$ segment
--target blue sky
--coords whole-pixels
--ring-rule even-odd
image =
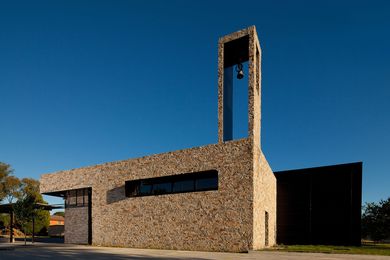
[[[390,196],[390,62],[390,2],[385,1],[100,1],[0,1],[0,160],[12,165],[17,176],[39,178],[40,174],[197,146],[217,142],[217,45],[218,37],[252,25],[256,25],[262,49],[262,147],[274,171],[359,161],[363,161],[363,201],[376,201]],[[55,203],[59,201],[47,196],[48,202]]]

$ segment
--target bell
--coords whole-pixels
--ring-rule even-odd
[[[238,63],[236,67],[237,75],[237,79],[239,79],[239,80],[243,78],[244,76],[243,67],[241,63]]]
[[[237,75],[237,79],[242,79],[244,76],[244,72],[241,70],[240,70]]]

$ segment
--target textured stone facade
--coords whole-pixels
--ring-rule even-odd
[[[247,139],[212,145],[156,155],[125,161],[110,163],[53,174],[43,175],[41,179],[41,192],[49,192],[88,187],[92,187],[92,240],[95,245],[177,249],[190,250],[235,251],[247,250],[248,236],[252,235],[252,171],[251,142]],[[219,180],[219,187],[217,191],[211,191],[129,198],[125,197],[124,183],[128,180],[132,180],[208,170],[218,170]],[[68,229],[72,222],[77,216],[68,219],[66,214],[65,231],[65,237],[73,237],[75,231],[80,232],[78,227]],[[71,215],[80,208],[70,208]],[[73,239],[65,241],[76,243]]]
[[[77,207],[73,208],[67,208],[65,211],[65,231],[64,242],[71,244],[88,244],[88,207]]]
[[[243,251],[265,247],[267,239],[269,247],[275,243],[276,195],[276,181],[260,147],[260,59],[261,51],[254,26],[219,39],[218,96],[219,143],[210,145],[99,165],[42,175],[41,180],[41,193],[50,193],[82,188],[92,188],[92,241],[93,245],[190,250],[219,251]],[[249,36],[248,115],[248,138],[223,142],[223,48],[225,43],[243,36]],[[208,170],[218,170],[218,190],[130,198],[125,196],[125,181],[181,174]],[[83,221],[85,213],[72,210],[66,210],[65,242],[77,243],[76,239],[85,241],[84,230],[80,225],[89,226]],[[269,213],[268,230],[268,239],[265,238],[265,211]],[[80,238],[71,238],[77,233]],[[76,227],[70,227],[74,222]]]

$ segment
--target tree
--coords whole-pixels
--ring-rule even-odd
[[[0,162],[0,203],[5,197],[10,204],[16,199],[18,200],[14,208],[16,219],[16,223],[23,227],[24,232],[30,234],[33,232],[32,227],[32,217],[34,216],[35,223],[34,228],[34,233],[48,228],[50,220],[50,213],[45,210],[34,209],[34,205],[37,203],[47,204],[40,193],[39,186],[39,181],[31,178],[24,178],[20,180],[16,177],[10,175],[14,172],[13,171],[10,165]],[[25,215],[26,211],[21,211],[21,207],[26,200],[31,202],[33,209],[30,219],[26,220],[23,216]],[[6,218],[2,216],[1,220],[5,225],[9,223]],[[17,218],[15,208],[18,210],[21,215]],[[25,210],[29,210],[28,206]]]
[[[47,204],[47,202],[43,200],[43,198],[39,191],[39,185],[40,185],[39,181],[31,178],[23,178],[21,181],[21,197],[30,197],[34,200],[34,204],[39,203]],[[50,214],[48,211],[44,210],[35,209],[33,213],[35,222],[34,230],[32,230],[32,216],[29,222],[24,225],[24,230],[27,234],[31,234],[32,232],[36,233],[40,231],[44,228],[48,228],[50,221]],[[17,222],[20,224],[22,223]]]
[[[0,213],[0,229],[4,227],[9,227],[10,221],[10,215],[8,214]]]
[[[15,197],[22,201],[28,198],[32,201],[32,205],[39,203],[47,204],[43,199],[43,198],[39,191],[39,181],[31,178],[24,178],[20,181],[18,178],[11,176],[7,176],[4,183],[6,188],[5,190],[7,198],[10,203]],[[30,234],[39,232],[43,229],[47,230],[50,220],[50,213],[45,210],[34,209],[28,221],[24,219],[19,219],[15,212],[16,220],[16,224],[22,227],[25,234]],[[32,219],[34,216],[34,231],[33,228]]]
[[[2,188],[4,195],[5,193],[5,198],[7,199],[8,203],[12,203],[14,199],[16,199],[20,197],[21,193],[20,188],[21,188],[21,184],[20,180],[16,177],[12,176],[8,176],[3,179]]]
[[[13,209],[16,217],[18,221],[21,225],[24,233],[25,233],[25,246],[26,244],[27,224],[31,221],[35,210],[34,207],[35,201],[33,197],[29,195],[26,196],[20,199],[13,205]]]
[[[2,162],[0,162],[0,180],[1,182],[3,178],[9,175],[13,172],[13,170],[10,165]]]
[[[65,212],[61,211],[57,211],[59,212],[55,212],[54,215],[59,216],[65,217]]]
[[[364,211],[362,215],[362,237],[369,238],[375,241],[380,241],[390,237],[390,197],[386,200],[382,200],[378,203],[367,203],[364,207]]]
[[[40,185],[39,181],[31,178],[23,178],[21,181],[21,188],[22,196],[30,195],[31,196],[35,199],[39,201],[36,202],[43,202],[43,198],[39,191],[39,185]]]
[[[11,174],[12,174],[13,171],[10,165],[2,162],[0,162],[0,203],[3,200],[6,195],[4,191],[3,186],[4,178],[5,178]]]

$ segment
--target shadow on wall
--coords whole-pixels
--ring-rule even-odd
[[[118,187],[117,187],[107,191],[106,196],[106,198],[107,204],[111,204],[125,199],[127,198],[125,195],[125,185],[123,185]]]

